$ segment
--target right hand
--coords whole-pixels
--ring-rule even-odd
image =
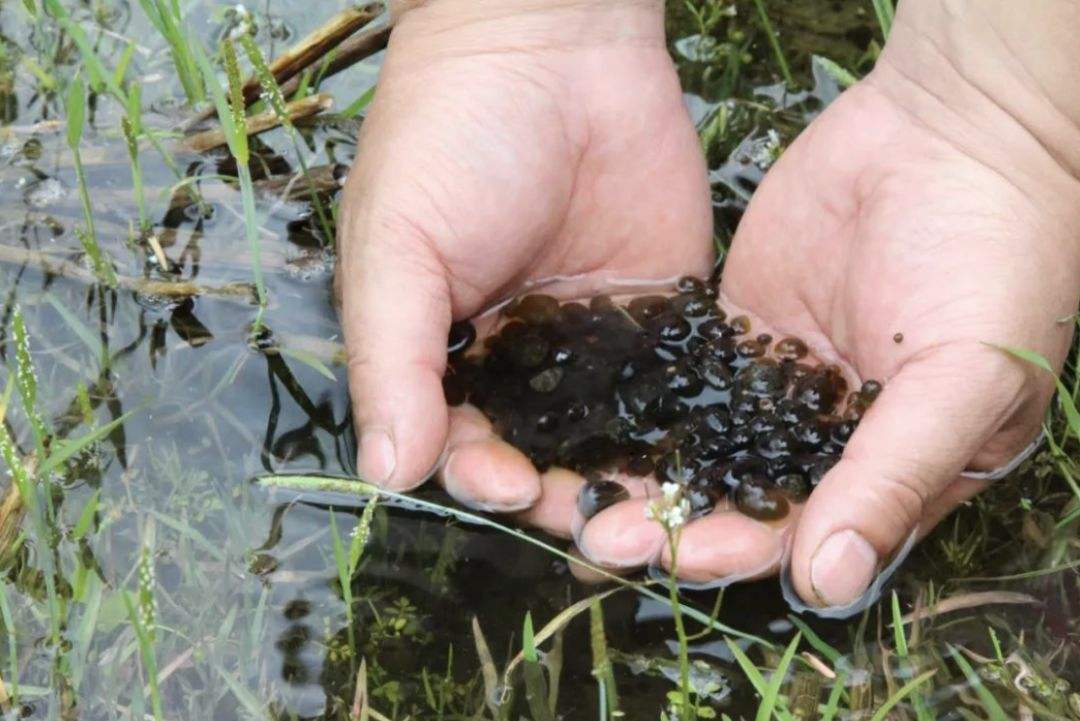
[[[408,490],[422,483],[441,462],[440,480],[457,500],[493,512],[532,507],[543,494],[552,514],[570,513],[580,480],[559,483],[557,472],[541,478],[525,456],[497,438],[485,418],[473,408],[447,409],[441,385],[450,321],[469,317],[543,279],[574,278],[544,292],[589,295],[612,279],[666,279],[686,273],[707,274],[712,262],[711,208],[705,165],[664,40],[661,0],[435,0],[405,13],[397,23],[343,197],[337,282],[349,362],[349,379],[360,448],[358,466],[362,478],[393,490]]]

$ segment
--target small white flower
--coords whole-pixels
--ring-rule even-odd
[[[681,488],[678,484],[671,482],[666,482],[662,484],[661,488],[663,499],[666,503],[673,503],[680,494]]]

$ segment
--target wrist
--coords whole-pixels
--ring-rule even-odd
[[[397,0],[390,6],[397,20],[395,34],[414,36],[438,36],[440,42],[462,50],[472,47],[485,51],[502,50],[536,50],[577,47],[624,42],[664,45],[664,0]]]
[[[1001,152],[1023,153],[1031,160],[1049,161],[1074,179],[1080,179],[1080,66],[1074,58],[1075,37],[1080,33],[1080,4],[1042,0],[1031,3],[1017,3],[1013,0],[907,0],[901,4],[891,36],[874,73],[876,86],[933,130],[943,123],[954,125],[952,141],[959,144],[987,139],[1001,148]],[[1039,171],[1032,161],[1031,172]]]

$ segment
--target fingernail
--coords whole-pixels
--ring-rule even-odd
[[[877,573],[878,563],[878,554],[865,538],[854,530],[845,530],[834,534],[823,542],[812,559],[810,570],[812,586],[821,603],[826,606],[845,606],[854,602],[863,595]]]
[[[358,465],[362,479],[375,484],[382,484],[387,482],[391,477],[396,466],[395,450],[393,442],[388,432],[379,428],[362,432]]]

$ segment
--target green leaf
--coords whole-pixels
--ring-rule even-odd
[[[534,630],[530,612],[527,612],[524,620],[523,629],[523,642],[522,640],[523,653],[525,660],[531,662],[538,662],[538,656],[536,648]]]
[[[1051,374],[1054,378],[1057,389],[1058,400],[1064,413],[1070,430],[1075,437],[1080,441],[1080,413],[1070,392],[1058,377],[1049,361],[1038,352],[1023,348],[1004,346],[994,346],[999,349],[1036,366]]]
[[[72,531],[72,538],[76,541],[81,540],[89,530],[93,522],[98,508],[100,495],[100,489],[93,493],[86,503]]]
[[[810,626],[797,616],[790,614],[787,617],[800,631],[810,646],[827,658],[832,665],[835,667],[843,655],[839,651],[827,643],[816,634]]]
[[[840,87],[846,89],[856,84],[860,80],[853,73],[840,65],[836,62],[826,57],[818,55],[812,55],[812,62],[819,66],[831,77],[835,80]]]

